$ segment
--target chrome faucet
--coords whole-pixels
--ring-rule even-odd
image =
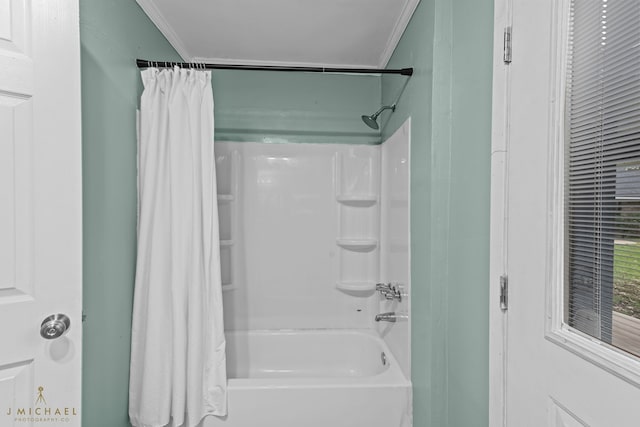
[[[391,322],[396,322],[396,316],[395,312],[387,312],[385,313],[381,313],[376,315],[375,317],[375,321],[378,322],[382,321]]]
[[[403,296],[402,289],[403,291],[402,285],[390,283],[377,283],[376,286],[376,290],[388,300],[398,300],[400,303],[402,300],[402,294]]]
[[[382,321],[395,323],[398,319],[402,319],[404,320],[408,319],[408,315],[406,314],[401,314],[393,312],[384,312],[386,313],[381,313],[376,315],[375,317],[375,321],[378,322]]]

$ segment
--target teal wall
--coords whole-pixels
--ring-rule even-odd
[[[169,59],[178,58],[172,48],[148,20],[133,0],[80,0],[80,17],[82,86],[83,154],[84,311],[86,315],[84,326],[83,369],[83,425],[93,427],[128,427],[128,380],[132,299],[135,264],[136,232],[136,163],[135,112],[141,85],[134,61],[139,56]]]
[[[83,123],[84,311],[86,315],[83,356],[83,424],[92,427],[128,427],[128,380],[131,314],[135,267],[136,229],[136,164],[135,111],[142,88],[134,59],[180,60],[177,54],[133,0],[80,0]],[[350,76],[290,73],[213,71],[213,82],[215,104],[216,138],[237,141],[359,143],[380,143],[380,134],[369,130],[360,120],[360,115],[373,113],[380,106],[381,82],[377,76]]]
[[[489,257],[491,118],[493,43],[493,2],[489,0],[457,0],[452,3],[453,28],[452,47],[452,117],[451,136],[450,213],[449,258],[450,262],[448,306],[448,374],[449,426],[488,425],[489,379]],[[464,402],[460,407],[453,403]]]
[[[414,74],[410,79],[397,105],[396,111],[392,114],[384,113],[383,121],[388,120],[383,130],[383,139],[387,138],[411,115],[411,245],[412,311],[411,315],[412,349],[412,374],[414,401],[414,426],[425,427],[432,413],[430,397],[432,393],[431,366],[435,364],[432,348],[438,348],[432,340],[433,336],[430,332],[432,299],[430,293],[430,288],[426,286],[431,266],[429,255],[430,181],[432,117],[431,113],[433,72],[433,39],[435,23],[434,18],[435,5],[433,1],[422,0],[415,12],[388,65],[389,68],[414,67]],[[385,76],[382,80],[383,103],[388,105],[396,99],[404,83],[400,78],[393,76]]]
[[[392,134],[407,117],[412,116],[411,177],[412,283],[412,378],[414,386],[414,427],[488,427],[488,359],[489,323],[488,319],[489,213],[493,2],[489,0],[422,0],[389,63],[389,67],[414,66],[417,70],[383,132],[383,139]],[[384,76],[382,87],[383,100],[388,103],[396,98],[401,83]]]
[[[219,70],[213,72],[212,83],[214,92],[216,140],[275,142],[365,143],[375,144],[380,142],[380,133],[365,126],[359,117],[364,114],[371,114],[379,108],[381,93],[381,82],[379,76],[330,75],[299,73]]]

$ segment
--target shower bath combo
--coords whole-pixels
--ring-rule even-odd
[[[315,427],[338,425],[357,427],[411,427],[410,325],[409,158],[410,120],[381,145],[319,144],[280,144],[216,142],[225,332],[227,340],[228,415],[225,419],[206,417],[204,427],[232,427],[300,425]]]
[[[215,141],[221,272],[226,351],[228,411],[226,417],[206,416],[201,427],[233,427],[305,425],[309,427],[341,426],[362,427],[411,427],[412,405],[410,322],[411,301],[409,212],[410,204],[410,144],[411,122],[410,118],[380,145],[234,142]],[[384,111],[396,109],[397,101],[361,118],[369,128],[380,130],[378,120]]]

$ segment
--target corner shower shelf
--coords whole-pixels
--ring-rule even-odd
[[[222,202],[226,202],[235,200],[235,198],[233,194],[218,194],[217,196],[217,200]]]
[[[336,284],[336,288],[342,291],[351,292],[373,292],[376,288],[376,284],[372,282],[339,282]]]
[[[376,239],[337,239],[336,241],[337,245],[345,249],[354,251],[365,252],[372,250],[377,246],[378,242]]]
[[[337,201],[345,205],[357,207],[368,207],[372,206],[378,202],[378,196],[373,194],[360,194],[358,195],[341,195],[336,197]]]

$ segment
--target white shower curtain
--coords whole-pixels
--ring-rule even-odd
[[[226,415],[226,380],[225,343],[223,322],[214,146],[213,100],[210,72],[181,69],[149,69],[141,71],[144,88],[141,100],[138,178],[139,206],[138,247],[133,314],[129,396],[129,413],[132,424],[137,427],[195,426],[207,415]]]

